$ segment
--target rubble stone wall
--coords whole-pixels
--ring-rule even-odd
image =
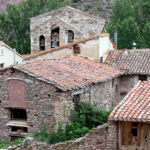
[[[9,108],[11,108],[12,107],[8,105],[9,98],[8,89],[7,83],[8,79],[11,80],[15,79],[24,81],[26,84],[26,88],[27,92],[26,97],[26,108],[27,115],[28,133],[31,134],[41,130],[44,124],[54,130],[57,128],[57,125],[59,121],[63,123],[63,122],[68,121],[68,118],[67,118],[70,114],[70,110],[74,109],[74,105],[72,99],[72,98],[68,92],[63,92],[57,91],[57,89],[49,84],[46,83],[38,80],[33,77],[28,76],[25,74],[19,71],[13,70],[9,69],[11,70],[8,70],[4,73],[0,73],[0,84],[1,88],[0,89],[0,139],[6,140],[10,140],[10,139],[9,133],[11,132],[11,128],[6,125],[10,120],[11,122],[11,116],[10,118],[11,113]],[[63,109],[67,109],[67,114],[65,114],[66,110]]]
[[[108,123],[93,129],[87,134],[85,136],[75,140],[69,141],[64,142],[49,146],[48,145],[44,143],[40,143],[33,141],[25,140],[21,145],[9,147],[8,149],[11,150],[22,150],[26,149],[31,150],[116,150],[117,141],[116,128],[115,124],[108,124]]]
[[[139,75],[124,75],[120,77],[120,93],[127,93],[138,83],[139,79]],[[150,81],[150,76],[147,76],[147,80]]]

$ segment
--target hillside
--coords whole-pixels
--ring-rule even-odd
[[[74,7],[83,11],[88,12],[94,15],[99,16],[106,19],[108,21],[109,21],[111,14],[112,10],[112,6],[115,0],[72,0],[74,1],[73,6]],[[0,11],[5,11],[7,6],[7,3],[18,4],[22,2],[23,1],[25,0],[0,0]]]
[[[7,6],[7,3],[18,4],[22,2],[23,1],[25,0],[0,0],[0,11],[5,11]]]

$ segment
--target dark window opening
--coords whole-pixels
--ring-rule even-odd
[[[139,78],[139,80],[143,81],[147,81],[147,76],[145,75],[140,75]]]
[[[27,134],[28,130],[26,127],[11,127],[11,131],[14,132],[26,132]]]
[[[45,38],[42,34],[39,39],[40,51],[44,51],[45,49]]]
[[[74,95],[73,99],[74,107],[75,110],[78,110],[78,108],[80,100],[80,95]]]
[[[74,40],[74,32],[70,30],[68,30],[68,43],[72,43]]]
[[[122,101],[125,97],[127,94],[128,93],[121,93],[120,96],[120,101]]]
[[[20,109],[11,109],[11,120],[27,120],[27,117],[26,110]]]
[[[114,79],[112,79],[112,88],[114,85]]]
[[[136,137],[137,137],[137,128],[132,128],[132,135]]]
[[[118,92],[118,85],[116,83],[116,92]]]
[[[3,63],[1,64],[0,65],[0,69],[4,68],[4,63]]]
[[[80,47],[78,45],[74,45],[73,48],[73,53],[76,54],[80,54]]]
[[[51,33],[51,48],[59,47],[60,42],[59,41],[59,27],[54,27],[56,28],[52,28]]]

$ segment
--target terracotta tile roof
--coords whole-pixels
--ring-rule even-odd
[[[139,81],[138,83],[127,95],[114,109],[112,113],[110,114],[109,119],[109,120],[114,121],[125,121],[142,122],[150,122],[150,82],[144,81],[145,82]]]
[[[150,74],[150,49],[139,49],[135,50],[122,50],[114,51],[110,51],[108,56],[105,62],[107,64],[111,66],[120,70],[122,70],[126,72],[126,74]]]
[[[86,42],[97,38],[101,36],[109,36],[109,34],[108,33],[105,33],[101,34],[97,34],[88,38],[87,38],[80,40],[75,41],[66,45],[61,46],[56,48],[52,48],[48,50],[44,51],[36,52],[38,53],[32,53],[34,54],[24,56],[24,60],[28,60],[36,57],[42,55],[49,53],[51,53],[55,51],[62,50],[62,49],[72,47],[74,45]]]
[[[94,83],[103,82],[110,79],[114,78],[119,75],[122,74],[120,71],[108,66],[109,65],[97,63],[90,60],[88,58],[74,55],[72,55],[67,57],[59,59],[51,59],[39,60],[23,65],[16,66],[20,68],[21,68],[22,71],[25,70],[38,76],[39,77],[41,77],[46,80],[51,82],[54,85],[61,89],[66,90],[76,89],[85,87]]]

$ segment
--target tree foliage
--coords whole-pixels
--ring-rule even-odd
[[[140,48],[146,48],[150,47],[150,45],[148,37],[150,34],[150,21],[149,23],[150,15],[150,1],[144,0],[116,0],[116,1],[113,7],[113,11],[111,21],[108,26],[108,28],[107,28],[113,39],[113,35],[116,30],[117,30],[118,34],[118,43],[119,49],[121,49],[128,48],[128,49],[132,48],[132,43],[135,41],[137,43],[137,47]]]
[[[5,12],[0,12],[0,39],[13,48],[16,48],[19,53],[24,54],[30,53],[30,18],[38,15],[64,6],[69,4],[61,0],[27,0],[17,6],[14,4],[8,4],[7,7],[7,11]]]

